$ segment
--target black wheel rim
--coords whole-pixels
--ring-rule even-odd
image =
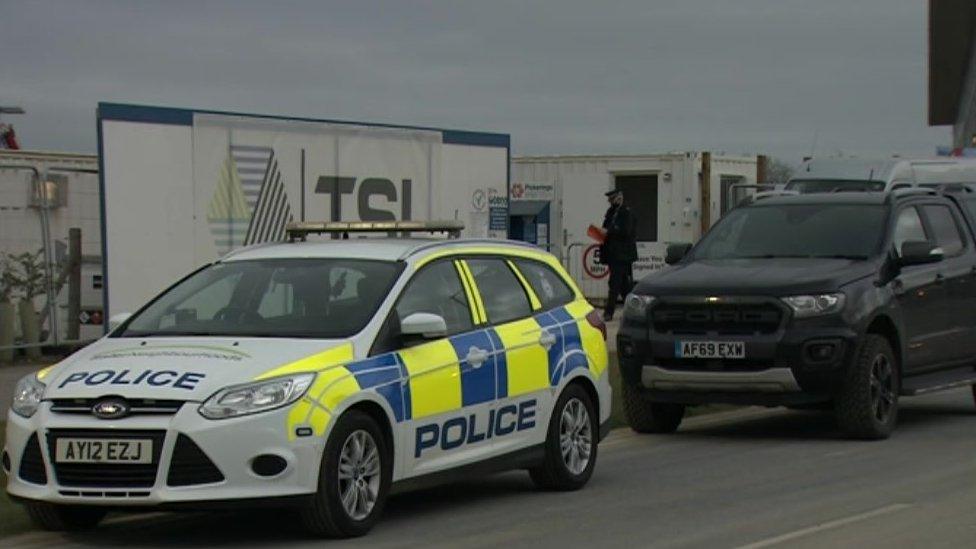
[[[881,423],[886,423],[891,416],[895,401],[893,371],[891,362],[885,354],[878,354],[872,362],[870,381],[870,396],[875,419]]]

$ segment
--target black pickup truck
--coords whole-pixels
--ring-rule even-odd
[[[846,193],[769,196],[736,208],[717,223],[696,245],[670,245],[666,269],[642,280],[625,301],[624,319],[617,339],[624,409],[631,427],[638,432],[672,432],[678,428],[688,404],[723,403],[832,409],[842,430],[858,438],[887,438],[896,424],[899,397],[976,384],[976,248],[974,219],[967,209],[972,196],[915,188],[883,193]]]

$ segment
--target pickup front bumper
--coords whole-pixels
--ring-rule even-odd
[[[628,319],[623,322],[617,337],[618,358],[623,382],[639,388],[648,400],[691,404],[720,403],[765,405],[770,406],[798,404],[829,400],[838,388],[858,344],[858,334],[836,318],[824,317],[800,321],[785,319],[777,329],[765,333],[737,334],[710,333],[704,334],[661,333],[652,322],[640,323]],[[740,342],[745,343],[745,359],[690,359],[676,357],[675,349],[681,342],[694,340]]]

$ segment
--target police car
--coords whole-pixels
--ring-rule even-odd
[[[479,471],[526,468],[537,486],[559,490],[580,489],[591,477],[610,413],[605,326],[555,258],[529,245],[505,241],[407,237],[357,238],[359,232],[459,231],[455,223],[392,222],[388,223],[302,223],[288,226],[289,241],[241,249],[185,277],[121,323],[109,335],[58,364],[23,378],[17,385],[2,457],[10,495],[24,504],[35,522],[48,530],[93,528],[110,508],[197,509],[230,502],[245,505],[294,504],[311,533],[330,536],[364,535],[378,521],[390,488]],[[354,238],[306,241],[306,234],[338,232]]]

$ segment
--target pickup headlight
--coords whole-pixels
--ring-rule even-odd
[[[624,317],[643,322],[647,320],[648,309],[655,300],[655,297],[648,295],[641,295],[631,293],[626,296],[624,304]]]
[[[315,373],[305,373],[224,388],[210,397],[200,406],[198,411],[203,417],[214,420],[235,417],[267,411],[287,405],[302,397],[315,379]]]
[[[845,296],[841,293],[829,293],[831,294],[808,295],[793,296],[781,298],[793,310],[795,318],[803,318],[828,314],[839,312],[843,309],[845,301]]]
[[[45,384],[36,379],[36,374],[32,374],[24,377],[16,383],[11,409],[17,414],[26,418],[32,417],[37,410],[46,386]]]

